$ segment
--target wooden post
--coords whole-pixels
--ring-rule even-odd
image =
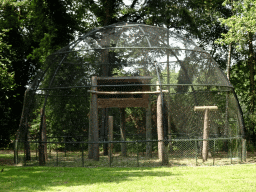
[[[152,118],[151,107],[151,103],[149,100],[148,107],[146,109],[146,140],[152,140]],[[146,147],[146,156],[150,158],[152,158],[152,142],[147,142]]]
[[[157,126],[158,140],[162,140],[158,142],[158,156],[163,165],[168,163],[167,157],[167,154],[165,154],[166,150],[165,151],[164,138],[163,121],[163,115],[162,102],[161,93],[160,93],[157,98]],[[160,91],[160,87],[158,86],[157,87],[157,91]],[[158,82],[156,83],[158,84]]]
[[[91,158],[96,161],[99,161],[99,136],[98,117],[98,112],[97,99],[97,95],[96,93],[92,93],[91,102],[90,116],[89,135],[89,142],[94,142],[94,143],[89,145],[89,149],[88,158]],[[96,91],[98,87],[94,87],[97,85],[97,78],[98,77],[94,76],[92,78],[92,90]]]
[[[216,106],[195,106],[194,109],[194,111],[203,111],[205,112],[204,116],[204,120],[203,137],[203,142],[202,153],[202,157],[204,162],[207,161],[208,155],[208,146],[209,130],[209,111],[212,110],[216,110],[219,108]]]
[[[204,122],[203,137],[203,142],[202,153],[203,161],[207,161],[208,157],[208,142],[207,140],[209,136],[209,132],[208,123],[209,120],[208,119],[209,109],[205,109]]]
[[[109,116],[108,122],[109,124],[108,138],[109,142],[113,141],[113,116]],[[113,154],[113,143],[109,143],[109,148],[108,157],[110,165],[111,165],[113,159],[112,154],[113,156],[112,152]]]
[[[126,137],[125,126],[125,108],[120,108],[120,127],[121,141],[126,141]],[[127,148],[126,143],[121,143],[121,150],[122,156],[125,156],[123,157],[127,156]]]

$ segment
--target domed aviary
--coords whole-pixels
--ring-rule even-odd
[[[150,158],[155,147],[153,141],[158,140],[157,148],[158,156],[162,163],[168,163],[167,156],[171,157],[180,150],[190,154],[189,150],[197,151],[191,156],[202,155],[203,161],[207,160],[209,152],[217,148],[216,139],[223,139],[222,145],[218,145],[218,150],[228,151],[226,147],[236,144],[226,144],[233,138],[239,139],[243,137],[244,131],[242,115],[233,87],[208,52],[199,47],[191,40],[173,30],[136,23],[120,23],[105,27],[97,28],[83,35],[69,45],[54,53],[47,58],[46,62],[26,91],[19,132],[17,139],[24,143],[28,160],[29,158],[29,142],[33,138],[39,142],[39,163],[44,164],[47,160],[47,141],[54,136],[56,142],[68,142],[73,144],[58,143],[59,147],[69,147],[69,150],[81,149],[81,143],[83,143],[83,149],[88,151],[88,157],[98,161],[101,147],[104,155],[111,153],[111,148],[107,146],[111,132],[109,127],[108,116],[113,116],[113,133],[115,142],[122,141],[120,149],[116,147],[115,152],[120,151],[120,155],[126,156],[130,150],[126,141],[140,140],[145,146],[145,154]],[[179,146],[178,142],[185,142]],[[241,144],[236,146],[237,151]]]

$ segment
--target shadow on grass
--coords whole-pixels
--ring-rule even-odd
[[[155,168],[94,168],[62,167],[16,167],[6,166],[4,171],[0,173],[0,180],[1,182],[0,191],[13,190],[21,191],[24,190],[28,191],[43,190],[47,191],[54,187],[58,186],[62,187],[81,186],[85,187],[90,185],[104,183],[113,183],[118,184],[127,181],[138,180],[142,177],[169,177],[178,176],[171,172],[163,171],[167,169]]]

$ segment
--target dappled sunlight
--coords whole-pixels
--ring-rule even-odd
[[[0,186],[0,190],[4,191],[8,190],[25,191],[108,191],[144,191],[158,191],[175,190],[188,191],[186,190],[212,191],[214,185],[221,190],[227,189],[227,191],[231,191],[239,186],[246,189],[256,189],[256,179],[255,175],[256,169],[256,165],[233,165],[231,166],[220,166],[210,167],[206,166],[200,167],[164,167],[152,168],[148,167],[138,168],[86,168],[52,167],[6,167],[6,172],[2,172],[5,174],[0,174],[0,180],[5,184]],[[250,186],[244,184],[245,179]]]

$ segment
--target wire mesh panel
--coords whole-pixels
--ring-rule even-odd
[[[36,141],[39,161],[41,165],[46,164],[49,159],[49,147],[59,153],[57,157],[62,157],[62,150],[71,151],[80,151],[83,157],[83,164],[93,161],[101,161],[99,157],[106,158],[109,151],[108,143],[109,137],[108,116],[114,116],[113,129],[113,141],[124,143],[114,144],[113,165],[120,163],[114,159],[120,159],[124,162],[130,162],[129,158],[140,159],[144,156],[145,162],[153,162],[146,159],[154,158],[165,165],[171,159],[193,158],[200,159],[201,148],[205,149],[204,154],[210,158],[216,154],[215,149],[231,154],[228,150],[234,149],[238,152],[241,145],[228,142],[228,138],[241,138],[244,134],[243,120],[240,108],[232,86],[211,56],[183,34],[163,28],[134,23],[119,23],[117,24],[95,29],[83,35],[69,45],[54,53],[48,57],[43,68],[36,74],[25,94],[24,103],[19,131],[16,139],[25,151],[26,160],[29,160],[32,150],[30,141]],[[53,147],[49,140],[54,137],[52,142],[60,142]],[[203,110],[198,111],[194,108],[200,106]],[[217,110],[209,110],[213,106]],[[220,138],[227,140],[216,141]]]

